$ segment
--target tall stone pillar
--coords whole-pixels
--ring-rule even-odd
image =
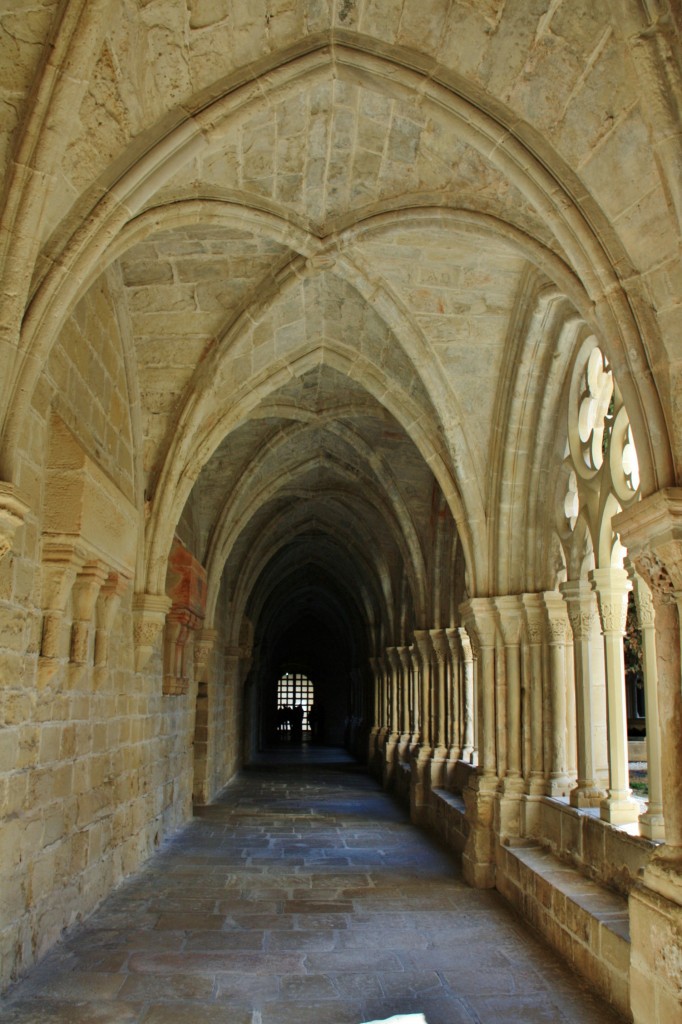
[[[435,746],[433,754],[431,780],[433,786],[442,787],[445,781],[446,762],[448,757],[447,732],[447,690],[450,682],[449,677],[448,664],[449,646],[444,628],[429,630],[435,658],[434,663],[433,696],[436,709],[434,742]]]
[[[646,735],[648,778],[648,798],[647,809],[639,818],[641,833],[652,840],[665,841],[665,825],[663,811],[663,793],[661,771],[661,744],[658,700],[654,603],[651,590],[639,575],[634,573],[633,587],[639,625],[642,633],[642,649],[646,718]]]
[[[461,611],[471,643],[476,665],[477,717],[479,763],[476,772],[463,791],[469,832],[462,858],[463,876],[474,887],[492,887],[495,883],[495,840],[493,828],[495,798],[498,785],[496,750],[495,691],[495,650],[497,631],[497,618],[494,603],[487,598],[476,598],[464,603]]]
[[[597,708],[597,700],[604,697],[603,690],[595,681],[603,672],[603,655],[600,664],[595,664],[594,636],[599,627],[596,600],[591,584],[586,579],[568,581],[559,587],[566,601],[573,638],[576,694],[577,756],[577,786],[570,792],[570,803],[576,807],[598,807],[607,794],[597,781],[597,754],[596,747],[601,734],[595,727],[597,720],[605,716],[605,709]],[[601,754],[601,762],[608,755],[605,748]]]
[[[654,851],[629,899],[631,942],[630,984],[631,988],[631,1008],[635,1024],[662,1024],[682,1018],[682,992],[680,982],[680,936],[682,932],[682,730],[682,674],[680,656],[682,616],[682,488],[669,488],[647,497],[614,518],[614,524],[638,572],[651,590],[654,608],[662,773],[662,798],[667,840]]]
[[[570,786],[568,773],[567,716],[567,688],[565,647],[567,640],[568,624],[566,603],[560,595],[553,591],[545,592],[543,596],[547,620],[550,664],[549,686],[550,690],[550,728],[551,742],[549,746],[550,766],[547,795],[557,797],[568,797]]]
[[[603,819],[615,824],[627,824],[637,820],[638,806],[631,798],[629,783],[626,706],[625,697],[623,640],[625,632],[628,593],[631,587],[626,571],[619,568],[594,569],[589,575],[597,594],[604,644],[607,692],[607,714],[610,781],[608,795],[600,804],[600,814]]]

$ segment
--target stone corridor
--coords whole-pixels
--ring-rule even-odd
[[[587,990],[570,970],[517,920],[496,892],[472,890],[463,882],[456,861],[410,823],[406,815],[359,767],[339,751],[325,761],[291,764],[272,759],[242,773],[132,879],[118,888],[85,923],[72,932],[0,1005],[2,1024],[317,1024],[354,1024],[403,1012],[424,1012],[429,1024],[613,1024],[621,1020]]]

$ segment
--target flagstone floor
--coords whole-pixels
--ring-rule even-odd
[[[400,1013],[423,1012],[431,1024],[623,1024],[512,912],[496,892],[471,890],[463,881],[456,861],[409,821],[404,811],[340,751],[306,755],[297,766],[282,752],[238,776],[221,795],[149,862],[143,871],[117,889],[85,924],[73,933],[0,1003],[2,1024],[355,1024]]]

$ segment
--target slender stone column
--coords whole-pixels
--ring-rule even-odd
[[[445,766],[448,756],[447,735],[446,730],[447,726],[446,697],[449,680],[448,665],[449,645],[444,629],[434,629],[429,631],[435,656],[434,666],[433,696],[437,712],[435,724],[435,747],[432,764],[432,786],[443,786],[445,779]]]
[[[432,655],[433,651],[431,639],[428,630],[419,630],[414,632],[415,642],[419,655],[420,669],[419,676],[420,684],[419,688],[420,726],[421,741],[420,750],[424,756],[430,757],[432,752],[432,725],[431,706],[433,677],[432,672]]]
[[[389,698],[388,733],[387,731],[384,753],[383,769],[384,783],[388,786],[393,784],[395,779],[397,752],[399,738],[398,693],[401,668],[400,656],[396,647],[392,646],[386,648],[387,667],[387,687]]]
[[[497,776],[495,701],[495,648],[497,629],[495,606],[490,599],[477,598],[469,601],[463,608],[468,633],[477,650],[477,676],[476,681],[478,712],[478,736],[479,766],[481,774],[490,778]]]
[[[529,796],[538,797],[546,792],[546,782],[544,756],[544,732],[545,724],[543,710],[543,658],[544,612],[541,594],[523,594],[522,599],[524,612],[526,635],[529,648],[530,676],[529,696],[530,718],[528,725],[530,732],[530,771],[527,777],[526,789]]]
[[[420,694],[420,684],[421,666],[418,651],[414,643],[408,646],[408,653],[410,669],[410,692],[411,726],[410,753],[415,754],[421,742]]]
[[[577,785],[570,793],[570,803],[577,807],[598,807],[606,794],[597,781],[595,750],[598,734],[595,728],[597,718],[595,702],[600,691],[594,686],[594,678],[603,667],[594,664],[595,658],[594,635],[598,630],[598,615],[595,595],[587,579],[569,581],[561,585],[560,589],[566,601],[573,636],[576,691],[577,729]]]
[[[427,630],[419,630],[414,633],[416,647],[418,651],[419,661],[421,741],[413,756],[411,781],[410,800],[412,820],[416,822],[425,822],[428,814],[428,801],[431,780],[432,736],[432,723],[430,713],[433,679],[432,665],[433,649],[430,635]]]
[[[523,606],[518,596],[504,596],[495,599],[504,647],[506,686],[506,745],[507,751],[506,766],[500,799],[498,826],[501,839],[511,836],[518,837],[521,833],[521,802],[524,789],[522,770],[521,697],[521,653],[520,644]]]
[[[608,797],[600,803],[600,814],[603,819],[615,824],[625,824],[637,821],[638,807],[632,799],[629,785],[623,642],[625,631],[627,607],[627,596],[631,586],[625,570],[617,568],[594,569],[589,575],[597,594],[604,644],[607,691],[607,714],[610,780]]]
[[[463,740],[462,731],[462,716],[461,711],[463,702],[462,693],[462,665],[459,629],[455,628],[449,628],[445,630],[450,656],[450,668],[449,705],[450,709],[448,734],[447,741],[449,745],[449,760],[455,762],[462,757]]]
[[[567,639],[568,624],[566,604],[561,596],[552,590],[543,594],[547,620],[550,662],[550,674],[549,678],[551,722],[550,767],[548,795],[556,797],[568,797],[570,785],[567,768],[567,688],[565,646]]]
[[[507,682],[507,758],[506,779],[514,782],[514,788],[520,789],[522,774],[521,703],[521,672],[520,639],[522,624],[522,607],[518,598],[513,596],[495,598],[504,645],[506,678]]]
[[[397,648],[402,668],[401,679],[400,724],[399,755],[401,761],[405,762],[409,761],[409,754],[411,734],[411,703],[412,669],[409,645],[404,645]]]
[[[369,737],[369,748],[368,753],[369,761],[370,765],[378,753],[378,741],[381,724],[381,676],[378,658],[371,657],[369,660],[373,679],[373,722]]]
[[[460,627],[458,631],[462,650],[463,683],[462,688],[462,760],[472,764],[478,764],[478,750],[476,742],[475,715],[474,656],[470,637],[465,627]]]
[[[665,840],[665,825],[663,811],[663,794],[661,772],[661,750],[660,723],[658,705],[655,624],[655,614],[652,594],[650,589],[639,575],[634,573],[633,587],[639,625],[642,633],[642,645],[646,719],[646,734],[648,781],[648,800],[647,809],[639,818],[641,833],[651,839],[661,841]]]

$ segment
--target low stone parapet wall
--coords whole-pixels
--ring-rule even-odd
[[[629,991],[630,943],[627,900],[624,896],[590,880],[540,846],[526,847],[498,846],[496,882],[499,891],[597,991],[614,1005],[627,1019],[631,1019]]]

